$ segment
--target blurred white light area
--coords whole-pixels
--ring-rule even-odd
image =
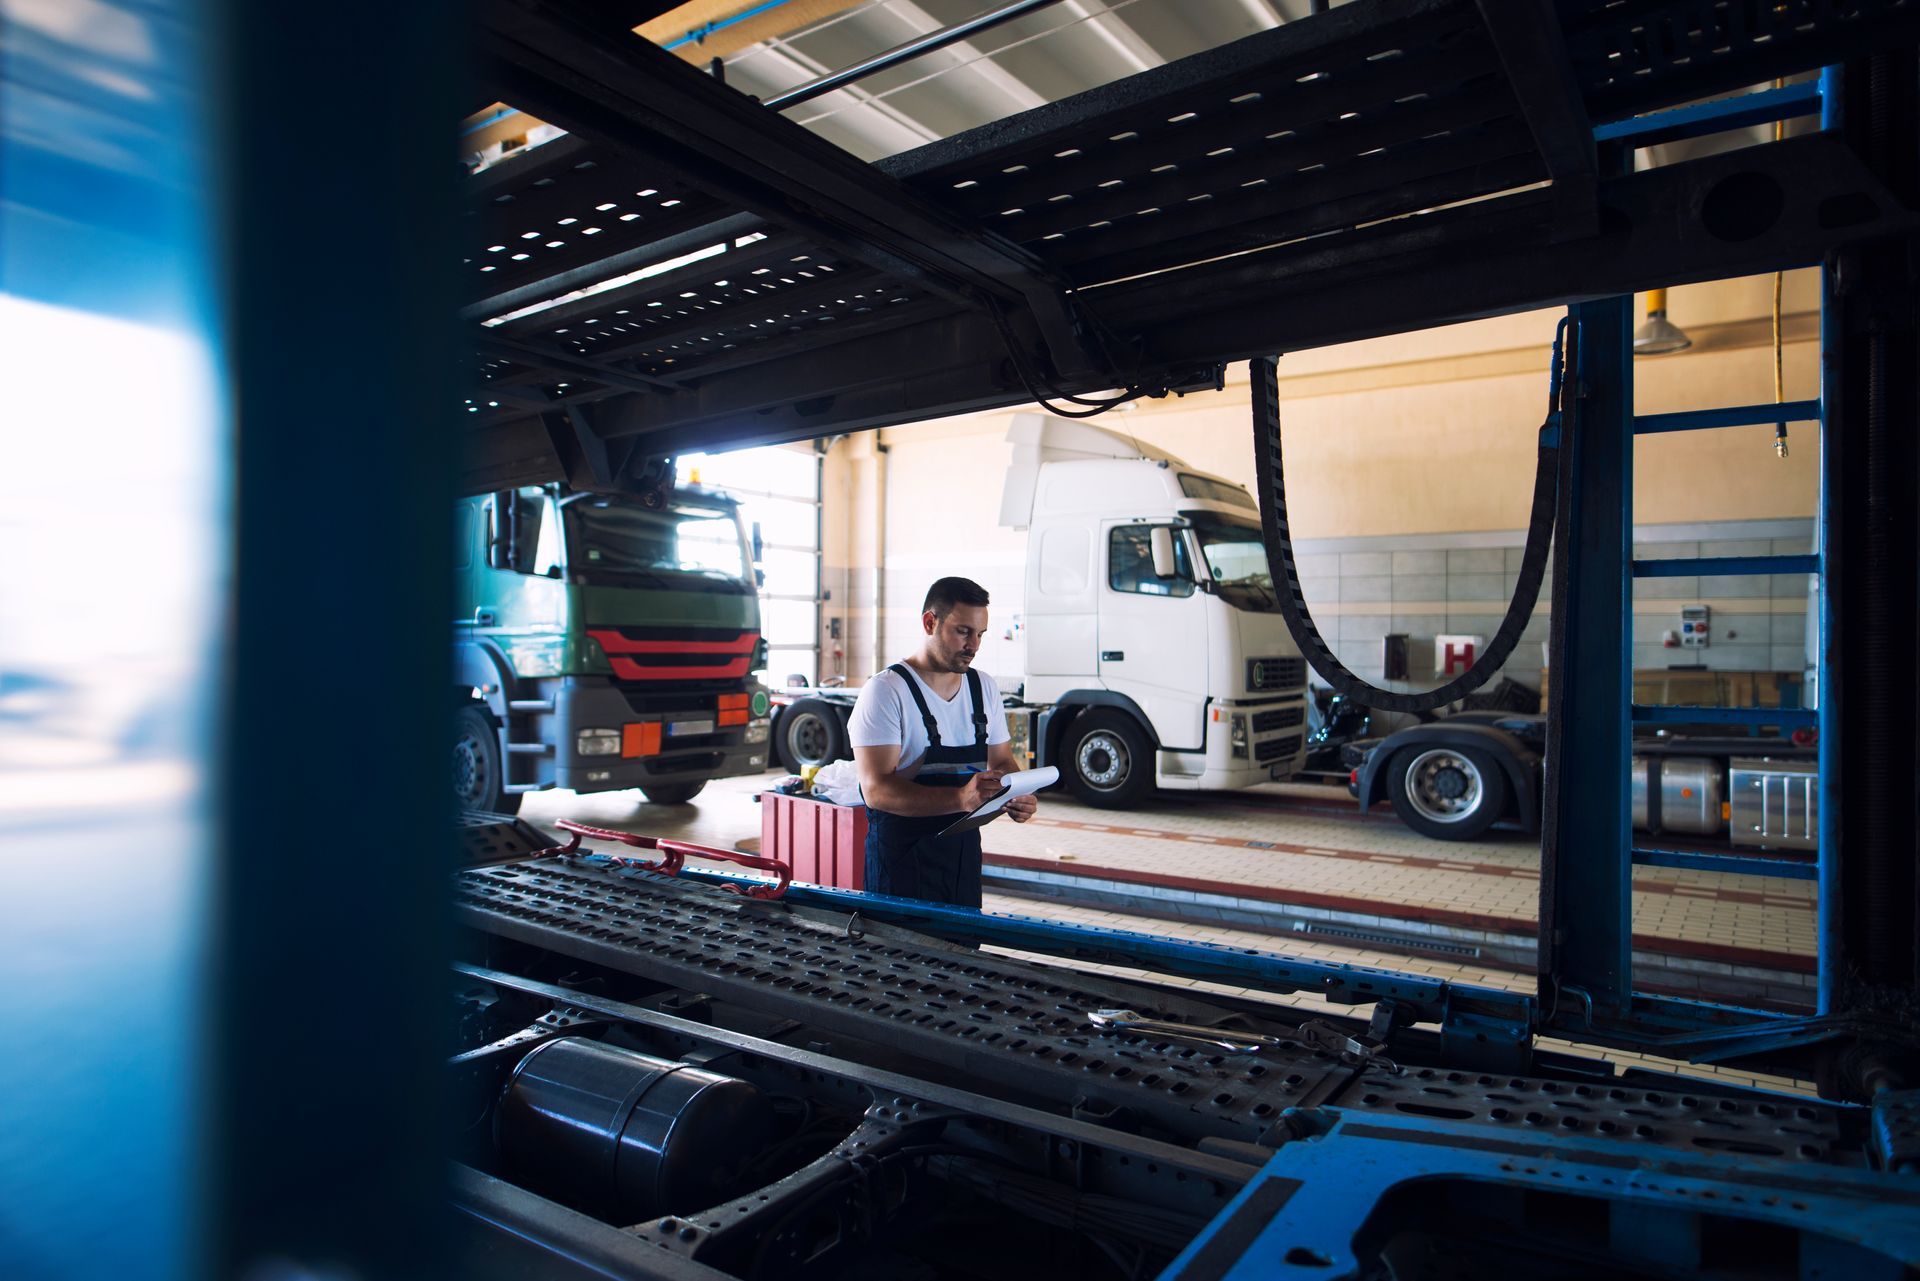
[[[36,787],[20,775],[114,767],[129,790],[150,804],[158,791],[186,789],[205,729],[198,693],[227,567],[213,532],[224,524],[215,485],[218,400],[207,351],[190,336],[0,294],[0,346],[19,375],[0,382],[0,423],[5,423],[5,465],[0,474],[0,810],[69,804],[74,785]]]
[[[743,449],[726,453],[681,455],[676,461],[680,483],[697,483],[730,491],[742,496],[772,495],[811,500],[817,495],[817,458],[811,451],[776,446]]]
[[[197,980],[204,967],[204,915],[212,842],[207,816],[215,684],[212,661],[226,581],[223,405],[208,349],[196,336],[0,294],[0,342],[9,370],[0,390],[0,761],[0,1027],[63,1027],[58,1070],[0,1055],[0,1118],[0,1205],[18,1209],[0,1229],[0,1275],[183,1281],[190,1273],[201,1012]],[[104,1180],[143,1190],[133,1199],[101,1196]]]
[[[762,633],[770,648],[770,668],[756,670],[756,676],[768,685],[783,686],[796,676],[811,684],[818,679],[818,635],[819,457],[808,447],[767,446],[714,454],[689,454],[676,458],[678,483],[703,485],[729,493],[740,500],[743,521],[760,528],[766,550],[761,565],[766,578],[760,592]]]

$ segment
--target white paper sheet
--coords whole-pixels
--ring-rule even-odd
[[[941,836],[959,833],[979,827],[997,817],[1010,800],[1018,796],[1030,795],[1057,782],[1060,774],[1055,767],[1013,772],[1002,777],[1003,790],[941,831]]]

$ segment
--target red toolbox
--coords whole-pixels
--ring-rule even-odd
[[[761,855],[788,863],[795,881],[854,891],[863,890],[867,818],[865,806],[845,806],[805,797],[766,791],[759,796],[762,807]]]

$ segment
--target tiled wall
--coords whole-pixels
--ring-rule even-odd
[[[1345,664],[1363,679],[1406,691],[1432,688],[1433,637],[1443,633],[1493,637],[1517,583],[1524,536],[1518,532],[1303,541],[1296,544],[1303,589],[1320,630]],[[1769,577],[1695,576],[1634,581],[1633,660],[1636,669],[1697,666],[1715,670],[1801,671],[1806,664],[1809,575],[1776,575]],[[1645,559],[1808,553],[1813,533],[1810,519],[1642,527],[1636,531],[1635,557]],[[1552,577],[1550,567],[1538,604],[1503,675],[1537,688],[1549,629]],[[1712,644],[1704,650],[1666,648],[1661,633],[1678,629],[1682,604],[1705,604],[1711,608]],[[1390,633],[1408,634],[1413,681],[1384,682],[1384,639]]]
[[[1517,583],[1524,537],[1512,532],[1298,541],[1296,545],[1305,594],[1319,628],[1345,664],[1364,680],[1402,690],[1432,689],[1433,637],[1445,633],[1493,637]],[[1776,575],[1769,578],[1707,576],[1636,580],[1633,628],[1634,668],[1703,667],[1713,670],[1801,671],[1806,664],[1809,575]],[[918,606],[929,583],[942,573],[965,572],[987,587],[994,600],[991,634],[982,649],[982,666],[1008,685],[1019,678],[1024,662],[1024,637],[1020,631],[1024,565],[1010,547],[964,556],[893,556],[885,573],[885,619],[880,652],[874,652],[873,570],[828,566],[823,581],[832,594],[821,616],[842,618],[841,661],[850,685],[919,646]],[[1644,559],[1807,553],[1812,548],[1810,519],[1641,527],[1634,555]],[[1549,629],[1552,575],[1549,567],[1538,604],[1503,675],[1538,688]],[[1666,648],[1661,633],[1679,628],[1679,606],[1696,602],[1712,608],[1713,643],[1703,651]],[[1408,634],[1412,681],[1384,681],[1384,638],[1390,633]],[[834,672],[833,640],[823,635],[822,673]]]

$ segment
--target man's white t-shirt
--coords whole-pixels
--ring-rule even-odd
[[[849,721],[850,744],[853,748],[898,745],[903,749],[895,773],[915,775],[930,743],[924,721],[905,684],[890,668],[871,677],[862,688]],[[943,747],[971,746],[976,741],[968,679],[963,675],[954,697],[946,700],[934,692],[910,666],[904,663],[934,716]],[[990,746],[1010,741],[1010,731],[998,687],[992,676],[981,670],[979,674],[987,716],[987,742]]]

